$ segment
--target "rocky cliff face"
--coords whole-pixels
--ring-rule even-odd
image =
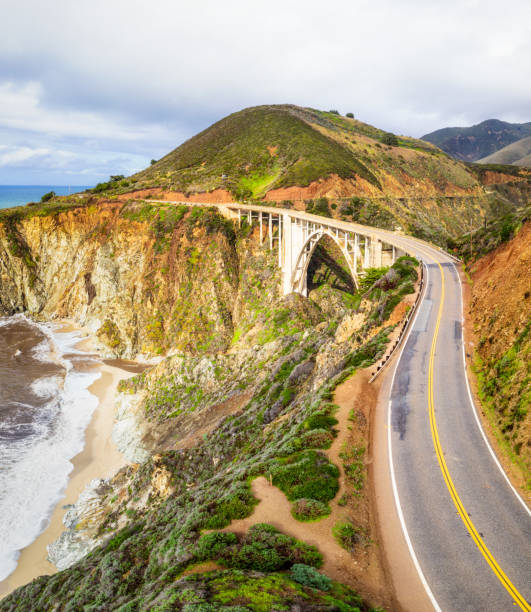
[[[0,315],[24,311],[37,318],[69,317],[95,333],[107,355],[133,357],[140,353],[148,355],[165,353],[169,348],[194,353],[211,353],[228,348],[241,318],[246,315],[241,293],[246,291],[246,271],[240,279],[240,266],[251,253],[243,245],[246,236],[237,237],[231,224],[214,211],[172,206],[153,206],[141,203],[106,203],[98,206],[86,206],[47,216],[29,215],[21,219],[8,219],[0,224]],[[264,261],[262,275],[275,277],[275,266]]]
[[[0,305],[5,315],[22,309],[39,318],[70,317],[94,330],[107,353],[128,356],[161,354],[157,364],[121,384],[114,439],[132,463],[107,481],[93,481],[67,514],[65,534],[49,548],[50,557],[63,572],[37,579],[0,602],[0,610],[78,610],[90,605],[103,609],[153,609],[175,605],[177,583],[187,598],[190,594],[185,569],[217,556],[218,548],[200,551],[201,531],[219,529],[251,514],[256,503],[249,484],[251,477],[268,476],[297,506],[303,520],[327,515],[338,488],[339,470],[325,454],[336,434],[332,399],[334,387],[358,368],[370,365],[385,351],[391,311],[404,295],[412,292],[417,273],[414,259],[400,259],[379,283],[386,269],[375,269],[355,296],[341,289],[345,282],[341,265],[323,268],[334,254],[323,249],[312,271],[310,298],[280,295],[275,256],[246,226],[239,230],[214,211],[169,205],[110,201],[98,208],[87,205],[51,214],[5,217],[0,228]],[[240,562],[221,574],[222,580],[250,586],[256,568],[262,572],[259,593],[273,593],[272,582],[284,576],[273,572],[291,567],[284,535],[273,536],[266,526],[267,539],[255,546],[259,558],[247,557],[249,548],[242,547]],[[334,583],[335,602],[346,602],[347,588]],[[210,601],[214,592],[204,593],[201,586],[193,601]],[[356,469],[361,470],[354,498],[358,495],[366,471],[362,462]],[[319,567],[319,557],[292,557]],[[300,555],[306,545],[299,541],[291,554]],[[299,588],[288,576],[285,589]],[[244,600],[232,595],[226,601],[237,604]],[[358,597],[354,609],[366,609]],[[357,450],[362,458],[367,445]],[[357,502],[352,503],[355,523]]]

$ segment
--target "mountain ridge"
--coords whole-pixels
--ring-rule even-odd
[[[526,167],[531,167],[531,136],[528,136],[508,145],[490,155],[478,160],[478,163],[503,164],[508,164]]]
[[[506,146],[523,138],[531,135],[531,122],[518,124],[506,122],[496,119],[488,119],[475,125],[467,127],[449,127],[440,129],[424,135],[420,138],[437,146],[450,155],[462,161],[473,162],[492,154]]]

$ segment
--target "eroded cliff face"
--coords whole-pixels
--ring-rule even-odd
[[[229,346],[240,319],[246,314],[241,293],[247,289],[240,278],[240,267],[246,257],[253,257],[252,237],[236,236],[232,224],[213,211],[172,206],[153,206],[143,203],[108,203],[86,206],[47,216],[32,216],[0,223],[0,314],[6,315],[23,311],[40,319],[70,318],[94,332],[107,355],[133,357],[140,353],[148,355],[165,353],[169,349],[199,353],[223,350]],[[274,266],[264,260],[262,273],[270,282],[277,272]],[[259,272],[254,271],[253,281],[259,282]]]
[[[172,205],[113,201],[56,212],[5,218],[0,230],[0,305],[5,315],[22,309],[39,318],[70,317],[94,330],[108,355],[162,354],[159,362],[120,385],[117,404],[118,420],[112,437],[131,462],[110,479],[93,481],[64,518],[67,529],[49,549],[50,558],[63,572],[37,579],[0,602],[1,610],[78,609],[95,604],[104,609],[146,609],[175,603],[175,588],[188,585],[185,570],[206,560],[216,561],[216,551],[199,551],[200,533],[225,527],[233,520],[250,516],[257,502],[249,483],[256,476],[266,477],[283,492],[303,520],[326,516],[334,503],[370,546],[371,532],[359,516],[359,494],[364,485],[367,443],[342,457],[344,471],[353,470],[357,476],[340,503],[336,500],[340,472],[326,453],[337,434],[336,406],[331,403],[335,387],[354,372],[375,362],[385,350],[396,303],[415,290],[416,262],[408,257],[397,260],[392,270],[377,269],[354,295],[345,289],[344,265],[324,266],[335,253],[322,251],[311,271],[311,297],[281,295],[275,254],[245,225],[239,230],[213,210]],[[258,568],[269,581],[273,570],[287,568],[296,561],[319,564],[321,560],[297,556],[308,545],[298,541],[290,563],[282,560],[274,547],[278,537],[268,532],[264,559],[280,559],[273,566],[246,559],[229,576],[249,585]],[[357,428],[357,417],[345,418],[344,427]],[[356,560],[361,584],[367,567]],[[338,601],[345,601],[346,587],[338,585]],[[263,583],[258,591],[269,594],[272,585]],[[205,599],[201,585],[197,601]]]
[[[531,398],[531,378],[529,364],[531,345],[531,222],[527,221],[514,237],[471,265],[470,270],[472,281],[469,313],[476,338],[476,369],[481,400],[491,418],[491,422],[522,471],[523,478],[527,480],[527,486],[531,488],[531,416],[529,409]]]

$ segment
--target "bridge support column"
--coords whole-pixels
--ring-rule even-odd
[[[370,241],[370,267],[382,267],[382,242],[375,236],[371,236]]]
[[[281,265],[282,275],[282,285],[283,295],[287,295],[293,291],[292,282],[292,278],[293,270],[296,265],[296,260],[299,251],[302,245],[299,246],[300,240],[302,233],[301,229],[294,219],[293,220],[287,212],[282,215],[283,235],[283,249]]]
[[[370,240],[368,236],[364,236],[364,255],[362,268],[367,268],[371,267],[370,246]]]

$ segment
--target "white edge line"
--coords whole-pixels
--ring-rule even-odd
[[[466,365],[465,353],[464,322],[463,288],[459,272],[452,261],[460,286],[462,337],[462,356],[466,385],[470,404],[478,427],[485,443],[495,463],[509,486],[518,500],[529,515],[531,516],[531,511],[525,502],[511,482],[507,474],[503,468],[486,435],[482,424],[479,418],[477,409],[471,392]]]
[[[424,298],[423,296],[421,302],[409,329],[404,339],[400,353],[395,365],[390,386],[387,417],[388,460],[394,499],[403,534],[412,560],[422,584],[436,612],[442,612],[442,611],[433,594],[423,573],[414,550],[405,522],[400,502],[394,469],[392,458],[391,413],[392,402],[391,397],[396,373],[410,334],[414,326],[420,310]],[[425,266],[427,279],[424,288],[424,295],[429,282],[429,274],[427,266]]]

